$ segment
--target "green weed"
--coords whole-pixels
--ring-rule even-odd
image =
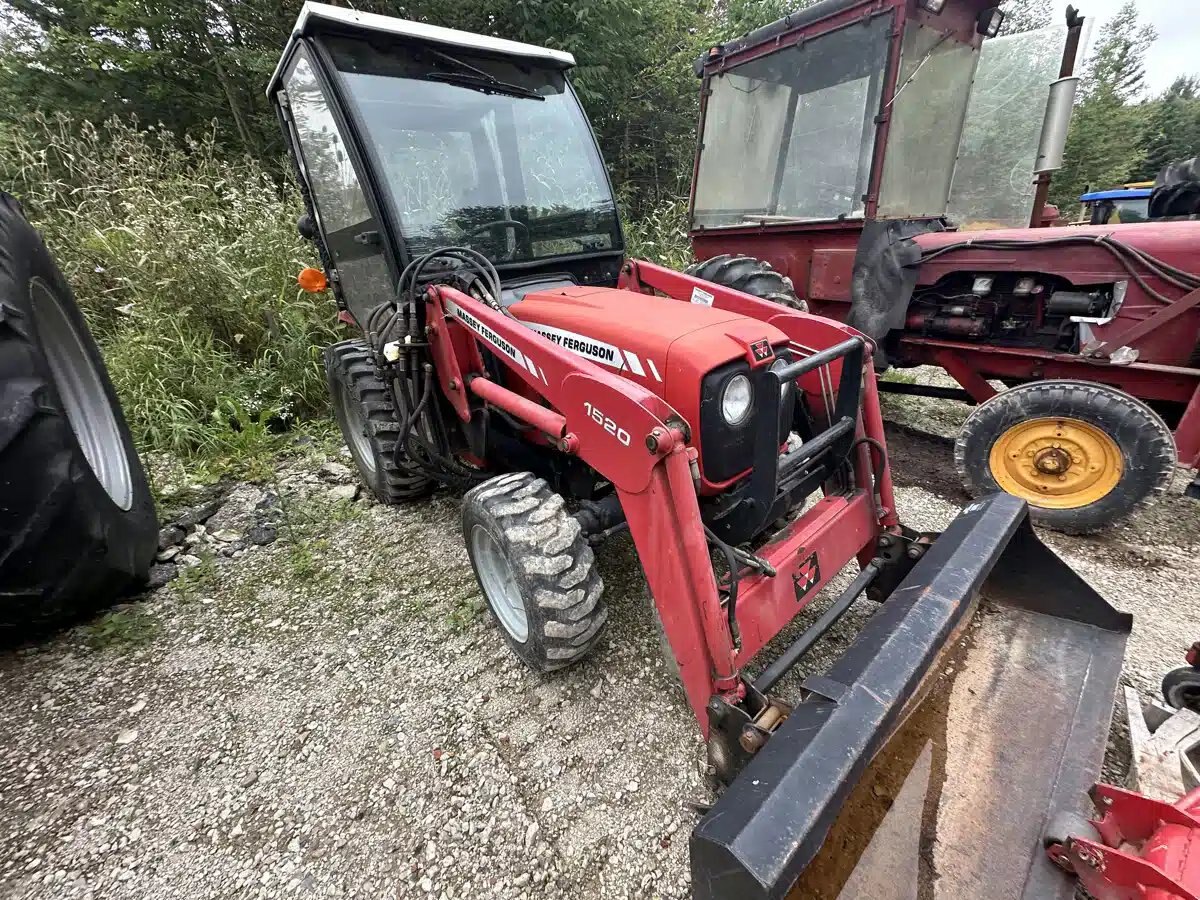
[[[452,632],[459,633],[465,630],[483,614],[485,609],[485,602],[479,594],[477,588],[473,588],[457,598],[447,617],[447,622]]]
[[[253,468],[287,443],[282,435],[301,420],[327,417],[328,405],[320,349],[339,338],[329,296],[304,294],[295,285],[293,273],[315,261],[312,247],[297,235],[294,222],[303,205],[291,182],[281,184],[257,160],[220,158],[212,136],[180,144],[175,136],[115,118],[101,125],[60,119],[36,119],[5,133],[0,145],[0,183],[18,196],[67,275],[104,356],[139,449],[165,451],[207,468],[210,473],[239,475],[247,459]]]
[[[161,632],[161,626],[157,619],[140,605],[132,605],[105,614],[95,621],[80,628],[84,640],[91,649],[100,650],[111,648],[124,650],[148,644]]]
[[[891,368],[881,376],[880,380],[894,383],[907,384],[915,384],[919,381],[916,376],[906,371],[900,370],[895,368]]]
[[[197,599],[205,593],[210,591],[217,584],[218,574],[216,558],[211,552],[206,552],[200,555],[200,563],[186,568],[181,568],[180,573],[174,583],[174,592],[179,599],[185,602]]]
[[[670,268],[682,270],[694,261],[688,234],[687,197],[663,201],[638,218],[625,218],[623,225],[627,256],[632,259],[644,259]]]

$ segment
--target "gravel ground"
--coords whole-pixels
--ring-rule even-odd
[[[611,541],[599,554],[612,623],[593,656],[572,670],[536,677],[511,657],[483,608],[460,540],[457,498],[440,494],[427,504],[389,509],[355,496],[343,466],[314,459],[285,468],[270,486],[239,485],[217,517],[178,554],[201,562],[146,598],[39,644],[0,654],[0,896],[25,898],[430,897],[686,897],[687,835],[696,818],[687,801],[704,799],[703,750],[689,711],[663,659],[646,589],[629,539]],[[1102,538],[1042,537],[1115,604],[1137,615],[1125,676],[1148,697],[1194,636],[1200,578],[1200,505],[1182,499],[1183,473],[1165,500]],[[966,499],[953,472],[946,437],[956,425],[954,405],[888,397],[889,437],[902,517],[916,528],[939,528]],[[863,600],[821,648],[811,669],[841,650],[872,609]],[[238,538],[254,529],[267,542],[262,547]]]

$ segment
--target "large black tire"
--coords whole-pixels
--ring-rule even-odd
[[[1154,189],[1148,202],[1148,216],[1152,219],[1181,216],[1191,216],[1200,213],[1200,158],[1192,158],[1177,161],[1168,165],[1161,170],[1156,179]]]
[[[1190,666],[1186,666],[1172,670],[1165,675],[1162,682],[1162,692],[1165,702],[1175,709],[1189,709],[1196,712],[1200,712],[1200,670]]]
[[[340,342],[325,349],[324,355],[327,378],[335,416],[364,485],[384,504],[395,504],[425,497],[433,490],[433,481],[411,465],[397,465],[394,451],[400,430],[396,410],[386,386],[377,375],[371,351],[365,341],[354,339]],[[401,454],[401,463],[408,462]]]
[[[730,254],[722,254],[692,265],[686,270],[686,274],[803,312],[808,312],[808,304],[796,295],[791,279],[778,272],[767,262],[750,257]]]
[[[469,491],[463,500],[462,521],[467,550],[488,607],[513,652],[536,672],[548,672],[581,660],[599,640],[608,615],[602,599],[603,582],[595,567],[593,553],[577,521],[565,510],[562,496],[552,491],[545,481],[525,471],[495,477]]]
[[[157,521],[149,487],[104,364],[67,283],[36,231],[27,223],[15,199],[0,192],[0,627],[10,638],[34,632],[103,605],[144,582],[157,546]]]
[[[1071,380],[1036,381],[1001,392],[975,409],[964,423],[955,443],[955,463],[967,491],[977,497],[1007,489],[1029,501],[1031,517],[1040,525],[1073,534],[1092,533],[1109,527],[1167,488],[1177,459],[1171,430],[1149,406],[1124,392],[1104,385]],[[1051,470],[1065,464],[1068,470],[1060,477],[1041,470],[1043,464]],[[1040,463],[1043,453],[1058,456]]]

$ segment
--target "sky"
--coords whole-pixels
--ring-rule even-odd
[[[1154,25],[1158,35],[1145,60],[1147,95],[1152,96],[1167,88],[1178,75],[1200,74],[1200,16],[1194,6],[1200,7],[1200,0],[1136,0],[1140,23]],[[1102,24],[1113,16],[1125,0],[1055,0],[1055,5],[1064,12],[1069,1],[1088,19],[1094,35]]]

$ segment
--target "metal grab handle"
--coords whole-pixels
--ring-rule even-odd
[[[820,351],[776,371],[781,382],[794,380],[800,376],[848,355],[856,350],[861,350],[866,344],[861,337],[856,336]]]

